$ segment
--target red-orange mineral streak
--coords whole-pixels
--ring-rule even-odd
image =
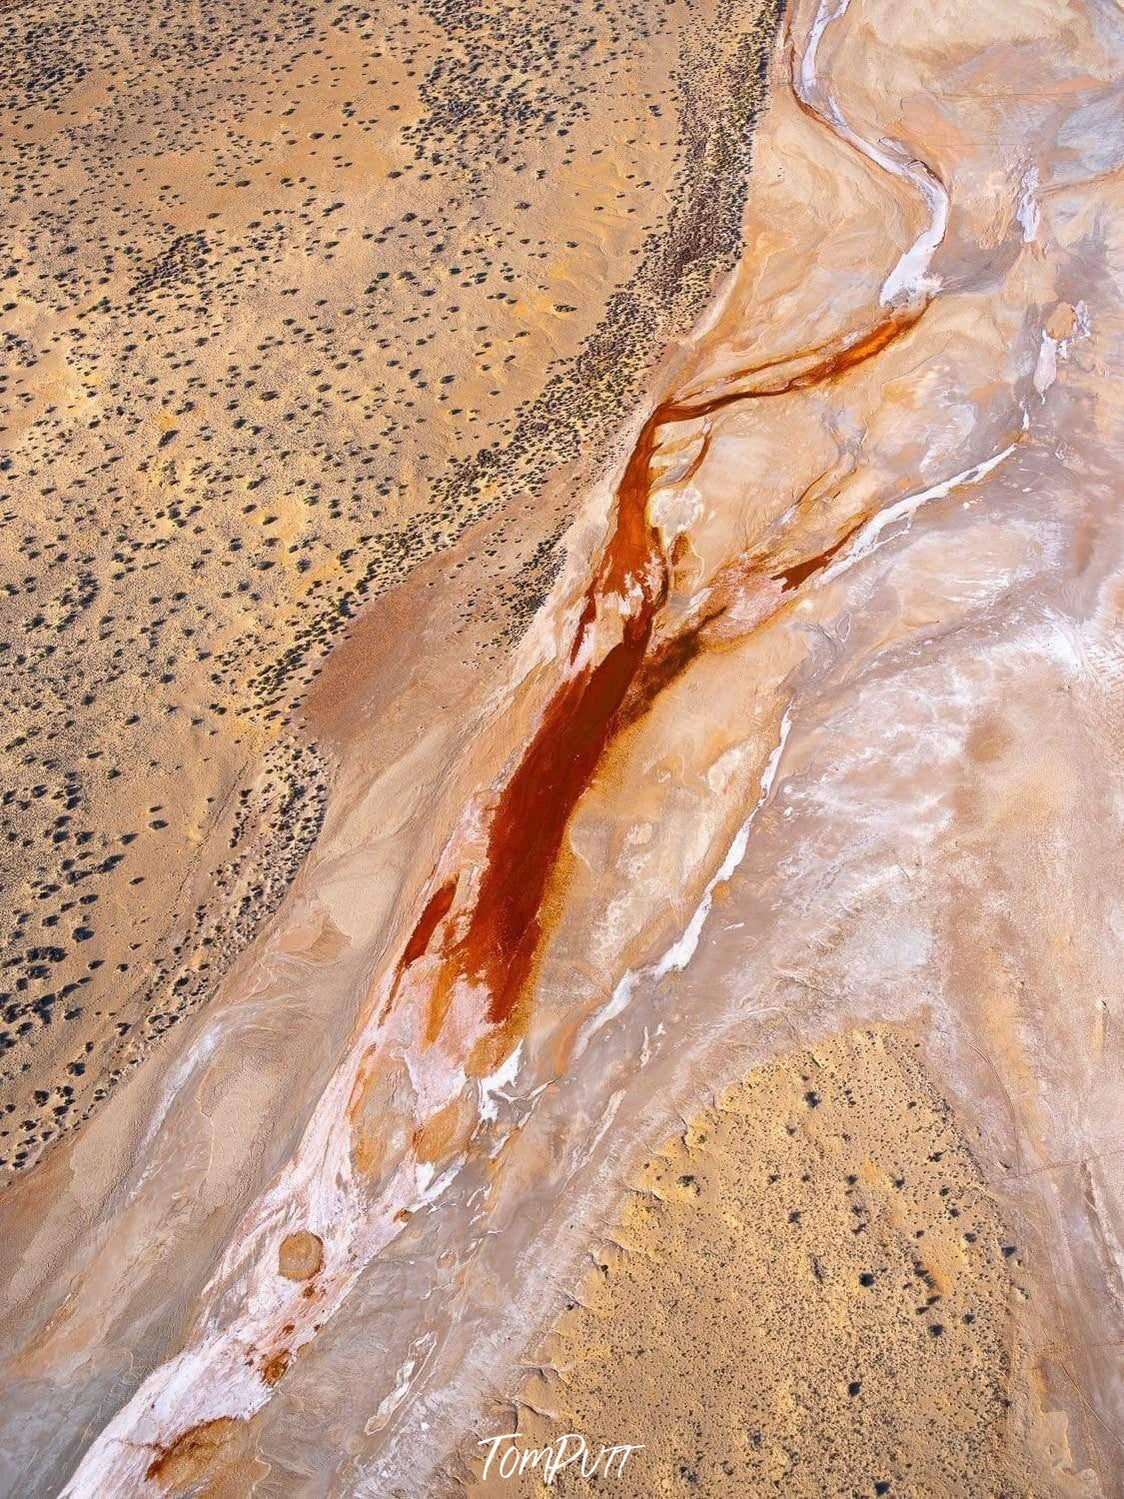
[[[425,954],[436,929],[450,909],[454,898],[457,883],[455,879],[449,879],[429,899],[404,949],[398,968],[400,974]]]
[[[590,781],[612,735],[615,716],[646,653],[655,614],[667,595],[668,569],[656,531],[646,518],[650,471],[658,428],[669,418],[666,408],[660,408],[646,421],[618,489],[615,532],[588,593],[574,645],[574,658],[603,601],[615,594],[620,600],[623,636],[596,665],[587,666],[558,690],[513,775],[504,787],[492,817],[487,862],[465,932],[447,954],[448,967],[439,982],[431,1005],[428,1034],[434,1040],[447,1012],[452,982],[458,974],[486,986],[489,995],[488,1022],[500,1025],[509,1018],[531,972],[541,937],[540,914],[547,884],[558,857],[569,818]]]
[[[775,575],[775,580],[782,581],[783,591],[789,591],[797,587],[815,573],[825,567],[865,523],[865,515],[837,541],[822,552]]]
[[[435,931],[451,908],[457,887],[456,877],[444,882],[430,897],[409,938],[397,965],[390,990],[380,1014],[380,1023],[391,1012],[405,971],[427,952]]]
[[[432,1044],[442,1029],[458,977],[486,987],[488,997],[487,1022],[499,1026],[510,1018],[531,975],[540,944],[542,906],[570,818],[613,737],[638,718],[659,691],[680,673],[701,648],[700,625],[647,660],[655,618],[669,593],[670,565],[646,512],[653,484],[652,465],[659,429],[679,422],[704,418],[736,402],[780,393],[830,379],[881,351],[921,315],[919,310],[891,316],[860,339],[741,372],[716,395],[701,394],[660,404],[644,424],[616,493],[615,531],[588,591],[569,656],[572,667],[600,610],[613,598],[621,615],[621,638],[597,663],[586,666],[558,689],[493,811],[484,871],[463,931],[442,947],[443,964],[430,997],[425,1037]],[[407,946],[398,972],[422,954],[453,900],[451,883],[432,897]],[[778,575],[788,590],[825,564],[847,537],[836,546]],[[754,387],[745,381],[783,369],[789,371]],[[702,450],[690,468],[697,468],[711,440],[705,432]]]

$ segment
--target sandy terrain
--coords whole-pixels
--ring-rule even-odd
[[[1006,1234],[976,1164],[941,1098],[916,1061],[917,1042],[892,1032],[859,1030],[758,1070],[694,1119],[640,1170],[624,1217],[597,1252],[570,1308],[530,1360],[539,1367],[519,1392],[515,1408],[498,1413],[483,1431],[518,1432],[518,1447],[542,1448],[571,1429],[587,1436],[595,1452],[623,1441],[643,1446],[604,1487],[630,1497],[695,1491],[707,1495],[1027,1494],[1033,1487],[1031,1452],[1040,1417],[1015,1308],[1031,1296],[1018,1248]],[[487,1453],[466,1445],[463,1460],[474,1459],[470,1493],[540,1494],[541,1476],[501,1477],[498,1450],[483,1481]],[[553,1487],[561,1494],[591,1491],[575,1470],[561,1469]]]
[[[536,1441],[579,1422],[594,1440],[643,1443],[620,1492],[1119,1496],[1124,1468],[1124,1157],[1119,970],[1124,753],[1122,452],[1121,13],[1101,0],[1023,0],[990,10],[963,0],[796,0],[773,42],[737,256],[684,329],[608,408],[605,449],[541,427],[533,505],[519,480],[491,513],[456,508],[463,533],[373,600],[306,700],[300,722],[331,757],[323,820],[286,897],[214,995],[0,1200],[0,1235],[14,1264],[4,1308],[2,1482],[17,1493],[412,1496],[484,1487],[475,1440],[515,1419]],[[494,581],[519,542],[543,563],[521,607]]]
[[[27,0],[0,15],[4,294],[0,308],[0,489],[5,721],[0,929],[4,950],[0,1170],[28,1165],[49,1139],[83,1119],[159,1037],[208,996],[246,939],[275,906],[319,828],[328,778],[323,747],[292,723],[290,711],[356,609],[485,515],[503,519],[476,570],[475,617],[493,654],[516,639],[548,587],[576,494],[537,504],[546,465],[597,457],[661,341],[688,322],[737,245],[757,76],[747,66],[759,5],[731,20],[718,0],[678,0],[664,7],[582,0],[534,16],[505,4],[384,6],[85,4],[77,13]]]

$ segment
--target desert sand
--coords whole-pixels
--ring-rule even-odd
[[[698,1115],[638,1172],[625,1214],[603,1245],[547,1340],[531,1354],[536,1370],[518,1391],[512,1409],[482,1428],[519,1432],[519,1446],[541,1449],[571,1429],[608,1448],[625,1438],[642,1447],[604,1487],[621,1494],[969,1494],[1032,1493],[1039,1468],[1032,1455],[1035,1391],[1014,1308],[1033,1295],[1017,1245],[1010,1242],[969,1149],[915,1057],[921,1043],[893,1032],[858,1030],[760,1068]],[[458,1472],[448,1491],[541,1494],[539,1474],[481,1477],[488,1453],[469,1443],[462,1454],[477,1480]],[[554,1484],[560,1493],[589,1491],[571,1468],[561,1468]]]
[[[547,226],[582,218],[543,188],[543,298],[575,309],[571,345],[531,328],[505,388],[522,428],[472,461],[466,429],[450,429],[439,474],[395,447],[390,472],[416,475],[397,534],[423,537],[367,579],[372,598],[324,665],[295,629],[268,671],[245,624],[228,648],[260,696],[243,714],[318,764],[318,806],[285,897],[174,1028],[0,1198],[0,1233],[13,1266],[4,1311],[4,1485],[20,1494],[388,1495],[536,1492],[535,1480],[483,1477],[479,1439],[511,1431],[532,1447],[567,1429],[642,1447],[611,1493],[1113,1496],[1122,1492],[1124,1298],[1119,957],[1124,743],[1121,309],[1122,15],[1102,0],[923,5],[907,0],[796,0],[781,18],[720,7],[648,27],[645,11],[592,11],[611,33],[580,53],[635,61],[613,109],[637,119],[634,199],[655,225],[591,235],[586,282],[566,294]],[[287,483],[336,460],[311,414],[273,444]],[[506,183],[491,108],[471,128],[471,202]],[[426,25],[346,14],[344,30],[365,25],[408,74]],[[339,228],[306,243],[306,296],[328,296]],[[226,149],[234,185],[269,157],[243,124]],[[513,290],[472,315],[492,338],[532,276],[512,264]],[[333,36],[341,54],[301,60],[320,89],[360,54]],[[702,128],[701,147],[649,92],[657,75]],[[642,287],[659,314],[612,313],[610,287]],[[303,376],[261,382],[290,408],[313,394]],[[591,169],[602,140],[590,118],[572,159]],[[429,62],[439,79],[462,78],[451,42]],[[444,337],[401,395],[449,361]],[[551,35],[573,41],[584,13],[558,12]],[[187,356],[178,319],[167,328],[169,364]],[[492,22],[474,14],[463,67]],[[350,538],[364,571],[383,543]],[[550,43],[552,85],[571,98]],[[225,616],[200,584],[212,630]]]

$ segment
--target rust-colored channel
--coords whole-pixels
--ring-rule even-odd
[[[622,637],[597,664],[583,668],[557,691],[522,759],[502,791],[491,821],[487,862],[465,932],[445,955],[447,964],[435,991],[427,1029],[430,1041],[439,1033],[457,975],[485,984],[489,994],[488,1022],[500,1025],[510,1017],[531,971],[541,938],[540,915],[547,884],[558,857],[568,821],[613,736],[614,719],[645,656],[656,612],[667,596],[668,570],[656,530],[647,521],[650,472],[659,427],[672,418],[672,408],[660,407],[645,422],[617,491],[615,532],[587,595],[572,653],[575,659],[603,601],[613,594],[620,599]]]
[[[597,663],[585,666],[557,690],[520,762],[502,790],[492,816],[484,871],[465,925],[441,947],[442,967],[434,985],[426,1027],[427,1041],[434,1041],[442,1029],[459,976],[485,986],[489,996],[487,1020],[497,1026],[510,1019],[529,979],[540,946],[543,903],[571,815],[614,736],[639,716],[664,684],[680,673],[701,647],[697,627],[681,643],[667,642],[656,659],[646,663],[655,618],[667,596],[671,571],[657,532],[648,519],[653,460],[661,427],[706,417],[733,403],[798,388],[832,378],[877,353],[915,321],[917,312],[907,318],[891,317],[861,339],[810,354],[811,365],[766,388],[739,388],[739,383],[777,366],[743,371],[717,394],[664,402],[653,411],[642,428],[616,492],[615,530],[587,593],[570,654],[572,667],[601,609],[613,598],[621,617],[621,637]],[[399,963],[399,974],[424,953],[453,900],[454,885],[448,882],[430,899]],[[789,590],[817,570],[838,548],[834,547],[779,574]]]

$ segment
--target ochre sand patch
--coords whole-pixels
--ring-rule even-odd
[[[612,1479],[589,1485],[572,1466],[553,1483],[559,1495],[605,1492],[627,1499],[692,1492],[703,1496],[800,1495],[978,1496],[1037,1492],[1024,1436],[1030,1395],[1013,1307],[1029,1298],[1020,1259],[953,1116],[920,1062],[919,1043],[905,1033],[879,1028],[850,1031],[806,1052],[760,1067],[701,1112],[639,1170],[620,1218],[546,1339],[526,1360],[537,1369],[479,1431],[481,1436],[517,1430],[516,1446],[539,1449],[571,1430],[588,1436],[592,1454],[620,1443],[645,1444]],[[537,1477],[498,1479],[498,1448],[487,1482],[470,1440],[460,1457],[474,1456],[467,1491],[499,1496],[548,1492]]]

